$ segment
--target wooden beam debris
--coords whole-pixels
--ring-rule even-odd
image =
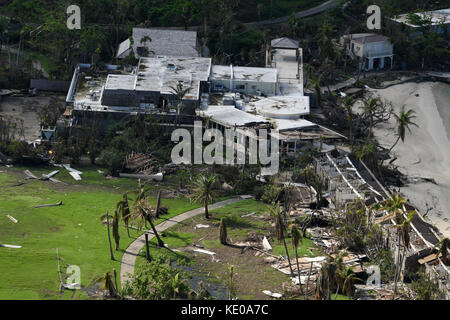
[[[18,220],[13,217],[9,215],[6,216],[14,223],[18,223]]]
[[[63,204],[62,201],[60,201],[56,204],[48,204],[35,206],[35,208],[51,207],[55,207],[60,206]]]

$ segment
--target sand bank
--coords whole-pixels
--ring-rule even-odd
[[[450,101],[449,96],[450,84],[427,82],[418,84],[414,83],[407,83],[380,90],[371,90],[375,95],[392,102],[395,113],[401,109],[402,105],[406,105],[406,110],[411,109],[416,111],[416,117],[413,121],[420,127],[411,126],[412,133],[407,132],[404,144],[400,141],[392,152],[392,157],[398,157],[394,164],[398,166],[400,171],[409,177],[433,178],[437,183],[411,183],[400,189],[419,210],[424,214],[428,211],[427,217],[445,236],[450,237]],[[373,132],[381,145],[389,148],[396,141],[396,124],[393,116],[388,123],[377,126]]]

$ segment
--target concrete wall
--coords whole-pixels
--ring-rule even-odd
[[[102,105],[110,106],[133,107],[137,107],[139,103],[138,96],[135,91],[131,90],[106,90],[106,88],[103,92],[102,99],[101,101]]]
[[[276,83],[250,81],[249,81],[233,80],[233,87],[231,90],[233,92],[239,92],[251,95],[257,95],[258,91],[265,95],[276,95],[277,85]],[[221,84],[224,88],[225,91],[230,91],[230,84],[230,80],[227,79],[223,80],[211,80],[212,86],[211,84],[211,89],[214,90],[214,84]],[[240,86],[244,86],[244,88],[240,88]]]

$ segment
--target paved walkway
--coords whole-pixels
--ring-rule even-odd
[[[136,258],[141,249],[145,246],[145,235],[143,234],[134,241],[130,245],[125,251],[122,257],[120,274],[121,284],[124,285],[126,281],[130,279],[126,274],[134,274],[134,269]],[[171,227],[180,222],[193,217],[202,213],[204,213],[204,208],[202,207],[189,211],[185,212],[169,219],[161,223],[156,226],[156,231],[161,232]],[[226,200],[215,203],[210,205],[209,208],[211,210],[223,207],[227,205],[246,200],[248,198],[243,196],[239,196],[239,197]],[[151,233],[149,233],[149,240],[155,236]]]

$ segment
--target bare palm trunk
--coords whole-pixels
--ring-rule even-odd
[[[337,300],[338,293],[340,288],[339,283],[337,286],[337,290],[336,291],[334,300]]]
[[[397,284],[398,274],[400,263],[400,245],[401,247],[400,240],[400,233],[398,236],[398,246],[397,257],[396,270],[394,280],[394,294],[393,298],[394,298],[396,293],[397,293]]]
[[[164,243],[161,239],[152,221],[152,220],[148,214],[146,214],[146,218],[148,221],[154,234],[156,237],[158,242],[158,246],[161,247],[165,247]]]
[[[208,202],[207,198],[204,203],[205,213],[205,218],[208,219],[209,219],[208,203]]]
[[[305,300],[307,300],[308,294],[309,293],[308,289],[311,272],[312,272],[313,262],[311,262],[310,269],[308,275],[307,281],[306,283],[305,296]]]
[[[303,295],[303,290],[301,282],[300,270],[298,256],[297,248],[295,248],[296,263],[297,265],[298,278],[299,282],[300,294]]]
[[[146,234],[145,232],[145,238],[146,254],[146,258],[148,262],[151,262],[151,259],[149,251],[148,236],[147,232]]]
[[[389,154],[392,150],[396,145],[399,141],[400,139],[400,135],[398,135],[398,137],[394,144],[393,144],[389,150]]]
[[[113,253],[112,245],[111,240],[110,231],[109,216],[108,213],[106,217],[107,219],[107,226],[108,238],[110,250],[111,260],[115,260]]]
[[[285,249],[289,265],[291,276],[292,278],[294,275],[294,274],[291,264],[291,262],[288,250],[286,243],[286,241],[284,237],[283,238],[283,242]]]

